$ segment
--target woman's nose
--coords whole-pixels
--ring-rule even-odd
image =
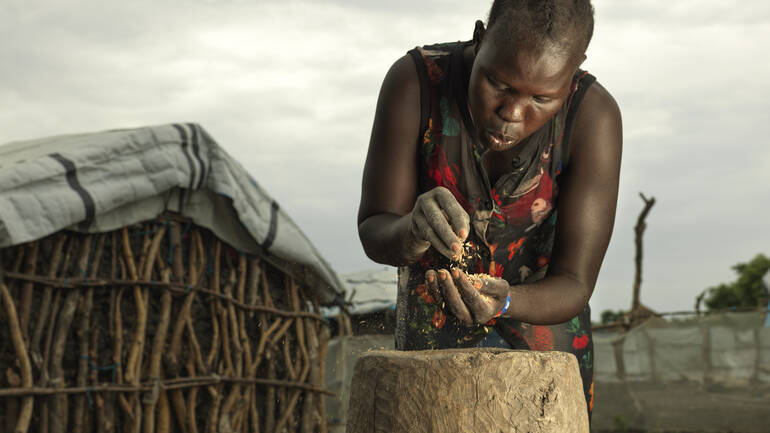
[[[504,99],[497,113],[501,119],[509,123],[515,123],[522,122],[524,118],[526,106],[524,99],[515,94]]]

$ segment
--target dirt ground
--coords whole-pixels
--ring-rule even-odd
[[[644,383],[633,383],[630,389],[628,385],[617,383],[597,383],[595,391],[595,408],[592,421],[592,432],[599,433],[612,432],[621,433],[643,432],[690,433],[765,433],[770,431],[770,389],[744,388],[728,389],[689,383],[659,385]]]

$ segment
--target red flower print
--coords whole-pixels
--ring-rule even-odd
[[[531,350],[544,351],[553,350],[554,347],[552,330],[546,326],[541,326],[533,325],[530,338],[528,341]]]
[[[577,350],[584,349],[588,344],[590,340],[588,336],[589,335],[584,334],[580,336],[575,336],[572,343],[573,348]]]
[[[502,277],[503,271],[503,266],[492,261],[490,264],[489,275],[495,277],[499,278]]]
[[[537,218],[543,218],[543,215],[547,216],[552,207],[551,203],[555,196],[555,185],[548,172],[542,172],[542,174],[532,179],[532,184],[527,186],[524,191],[518,191],[514,192],[514,201],[501,207],[501,212],[508,223],[514,225],[525,224],[533,222],[533,204]],[[542,200],[535,204],[535,201],[539,199]]]
[[[499,196],[496,192],[494,188],[492,188],[491,191],[494,201],[499,205],[502,205],[501,200]]]
[[[427,292],[425,284],[421,284],[416,287],[416,291],[419,296],[427,303],[429,304],[433,304],[434,302],[434,298]]]
[[[498,244],[497,243],[489,245],[489,248],[491,257],[494,257],[496,249],[498,246]]]
[[[443,172],[444,179],[448,182],[453,185],[456,185],[457,183],[455,176],[450,167],[448,165],[444,167]]]
[[[432,168],[430,169],[429,170],[429,176],[438,186],[442,186],[444,183],[441,171],[437,169],[433,168]]]
[[[432,319],[432,323],[435,328],[440,329],[443,327],[446,321],[446,317],[444,314],[442,310],[437,308],[434,312],[433,318]]]
[[[523,237],[519,239],[519,240],[508,245],[507,249],[509,252],[508,260],[511,260],[516,253],[521,247],[525,241],[526,237]]]
[[[537,264],[538,268],[541,268],[545,266],[549,263],[549,258],[545,256],[540,256],[537,261]]]
[[[457,187],[457,180],[448,163],[445,151],[440,145],[436,145],[427,163],[429,167],[428,176],[435,182],[435,186],[442,186],[448,189],[453,195],[458,202],[468,214],[473,214],[474,210],[473,208]]]

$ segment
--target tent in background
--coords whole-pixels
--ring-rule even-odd
[[[298,227],[253,177],[197,124],[173,124],[84,134],[75,134],[9,143],[0,146],[0,248],[35,240],[65,228],[85,232],[103,232],[154,218],[166,211],[178,213],[211,230],[221,239],[242,251],[258,255],[315,290],[326,305],[342,301],[343,285],[333,270]]]

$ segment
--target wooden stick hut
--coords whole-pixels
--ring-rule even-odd
[[[329,333],[318,307],[341,301],[342,288],[336,276],[296,226],[241,168],[198,125],[186,124],[61,137],[0,146],[0,320],[0,432],[280,432],[325,432],[324,363]]]

